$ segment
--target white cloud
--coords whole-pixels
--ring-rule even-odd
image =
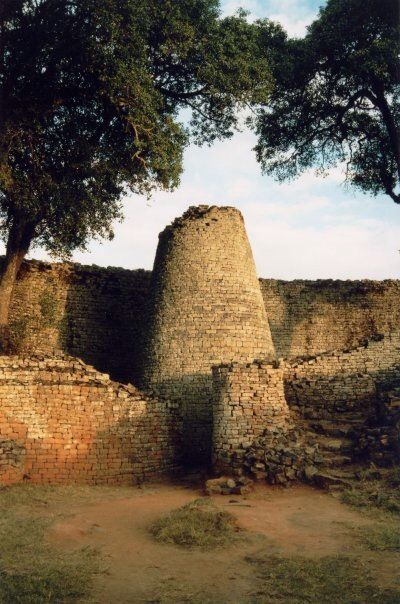
[[[387,198],[375,199],[348,192],[338,184],[343,178],[339,168],[325,179],[318,178],[310,171],[294,182],[281,184],[263,176],[251,150],[255,137],[247,131],[236,135],[231,140],[217,143],[211,148],[189,148],[186,153],[185,170],[180,188],[174,193],[157,192],[148,206],[144,198],[133,195],[125,201],[126,220],[115,228],[115,241],[89,245],[91,253],[76,253],[73,258],[81,263],[121,266],[128,268],[152,268],[158,233],[177,216],[182,214],[189,205],[203,204],[234,205],[243,212],[259,276],[288,279],[299,278],[369,278],[378,279],[399,277],[400,259],[400,234],[399,209]],[[34,251],[33,256],[43,258],[44,254]]]

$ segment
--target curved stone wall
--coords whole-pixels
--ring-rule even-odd
[[[235,361],[249,362],[257,358],[274,357],[274,348],[252,254],[241,213],[236,208],[199,206],[190,208],[182,217],[176,220],[161,233],[150,286],[149,301],[150,306],[149,327],[143,355],[142,386],[152,388],[157,394],[181,403],[185,425],[183,433],[188,436],[184,448],[186,462],[206,461],[211,452],[211,427],[212,421],[211,398],[211,369],[213,365]]]
[[[176,450],[180,435],[179,416],[171,405],[146,396],[133,386],[127,386],[111,381],[108,375],[100,373],[78,359],[64,355],[57,357],[38,357],[0,356],[0,483],[7,484],[22,481],[49,483],[130,484],[177,469]]]

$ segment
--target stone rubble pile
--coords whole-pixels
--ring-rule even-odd
[[[311,477],[316,470],[315,465],[319,462],[318,451],[318,445],[313,438],[306,435],[300,430],[294,427],[283,428],[277,426],[267,429],[262,436],[255,440],[244,456],[243,467],[253,477],[258,480],[263,479],[272,484],[284,485],[289,482]]]
[[[253,481],[249,478],[245,476],[234,477],[222,476],[221,477],[207,480],[205,484],[205,491],[207,495],[245,495],[250,493],[253,487]]]

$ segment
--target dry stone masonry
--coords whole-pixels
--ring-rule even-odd
[[[149,330],[143,354],[142,386],[153,389],[156,395],[179,403],[183,413],[185,443],[184,454],[187,461],[204,462],[208,460],[211,452],[212,413],[211,399],[212,389],[211,367],[216,364],[234,361],[250,361],[258,357],[275,357],[274,348],[252,254],[240,212],[236,208],[199,206],[193,207],[160,234],[150,289],[150,303]]]
[[[256,361],[243,365],[235,363],[213,367],[213,443],[214,465],[224,471],[230,468],[241,470],[243,463],[243,458],[246,451],[258,437],[262,436],[266,429],[271,432],[286,430],[290,424],[290,415],[284,392],[283,376],[284,368],[283,363],[278,363],[263,361]]]
[[[66,483],[70,482],[93,483],[131,484],[176,469],[175,443],[179,436],[179,419],[173,406],[146,397],[135,388],[110,381],[108,375],[100,373],[82,362],[64,355],[60,357],[0,357],[0,482],[9,483],[25,480],[44,483]]]
[[[70,263],[53,264],[34,261],[24,262],[13,293],[10,326],[16,355],[0,357],[0,483],[27,481],[62,483],[74,482],[128,484],[156,475],[172,472],[187,464],[214,462],[214,467],[231,475],[216,486],[223,493],[236,493],[249,487],[245,474],[277,484],[303,479],[335,488],[358,476],[368,462],[383,466],[400,462],[400,281],[296,281],[258,280],[241,213],[233,207],[194,206],[161,232],[153,272],[83,266]]]

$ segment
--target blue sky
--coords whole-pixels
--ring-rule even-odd
[[[243,212],[259,276],[286,279],[340,278],[345,279],[368,278],[372,279],[399,278],[400,262],[400,207],[384,196],[372,198],[347,189],[343,186],[343,176],[337,168],[324,179],[318,178],[311,172],[290,183],[279,184],[269,177],[262,176],[252,150],[256,138],[248,131],[235,135],[232,139],[204,148],[191,147],[186,150],[181,186],[173,193],[156,192],[150,202],[134,194],[124,200],[125,222],[115,227],[115,238],[112,242],[92,243],[87,253],[75,253],[74,260],[82,263],[131,268],[152,268],[158,233],[175,217],[181,214],[190,205],[202,203],[236,206]],[[232,14],[240,6],[250,11],[252,18],[268,17],[281,22],[292,37],[304,35],[306,26],[314,19],[322,0],[224,0],[221,4],[224,14]],[[41,250],[33,250],[30,257],[47,258]]]

